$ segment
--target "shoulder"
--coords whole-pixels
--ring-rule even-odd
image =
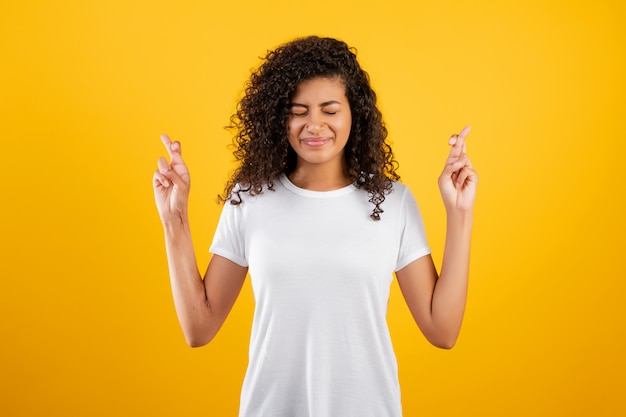
[[[386,199],[392,200],[396,200],[402,202],[408,197],[412,197],[413,195],[409,187],[405,184],[398,181],[392,181],[392,185],[390,190],[388,194],[386,194]]]
[[[394,181],[391,189],[389,193],[385,195],[385,200],[382,204],[383,209],[397,213],[404,213],[402,214],[419,212],[417,200],[409,186],[400,182]]]
[[[397,181],[392,181],[392,192],[399,193],[403,193],[410,192],[409,187],[405,184],[401,182]]]

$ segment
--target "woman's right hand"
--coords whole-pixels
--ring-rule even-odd
[[[169,165],[166,158],[162,157],[158,159],[158,169],[154,172],[153,179],[153,184],[157,208],[162,222],[165,225],[173,222],[184,223],[187,221],[187,217],[188,199],[190,187],[190,177],[189,172],[181,156],[181,146],[178,141],[172,142],[167,135],[161,135],[161,139],[168,152],[170,160]]]

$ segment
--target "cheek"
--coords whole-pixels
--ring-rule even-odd
[[[352,122],[351,118],[347,118],[343,120],[342,119],[342,124],[341,126],[342,130],[346,136],[349,136],[351,131],[352,123]]]
[[[295,124],[293,120],[288,120],[287,123],[287,133],[291,133],[292,132],[296,129]]]
[[[288,142],[289,142],[292,147],[299,141],[299,129],[297,123],[288,122],[286,125],[287,135]]]
[[[299,131],[301,127],[298,125],[302,125],[301,124],[294,120],[291,120],[286,123],[287,133],[290,135],[295,134]]]

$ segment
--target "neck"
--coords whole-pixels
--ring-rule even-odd
[[[338,169],[331,170],[326,168],[309,165],[306,166],[298,165],[294,171],[287,176],[291,182],[298,187],[313,191],[329,191],[342,188],[349,185],[353,182],[347,174],[343,166]]]

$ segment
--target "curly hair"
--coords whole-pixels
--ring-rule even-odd
[[[383,210],[381,205],[392,188],[392,182],[401,179],[396,171],[398,167],[390,146],[386,141],[387,131],[376,103],[377,97],[370,85],[369,76],[358,64],[355,49],[336,39],[311,36],[293,40],[267,53],[262,63],[252,74],[245,86],[244,97],[240,100],[227,128],[237,130],[233,142],[235,149],[233,153],[239,165],[228,181],[219,199],[236,205],[242,202],[240,192],[246,192],[250,195],[262,194],[264,187],[274,191],[274,180],[282,173],[289,174],[295,169],[297,156],[289,144],[287,124],[292,98],[298,85],[303,81],[319,77],[332,78],[338,77],[344,84],[352,116],[352,124],[349,138],[344,150],[347,173],[357,188],[366,190],[374,207],[370,218],[378,221]]]

